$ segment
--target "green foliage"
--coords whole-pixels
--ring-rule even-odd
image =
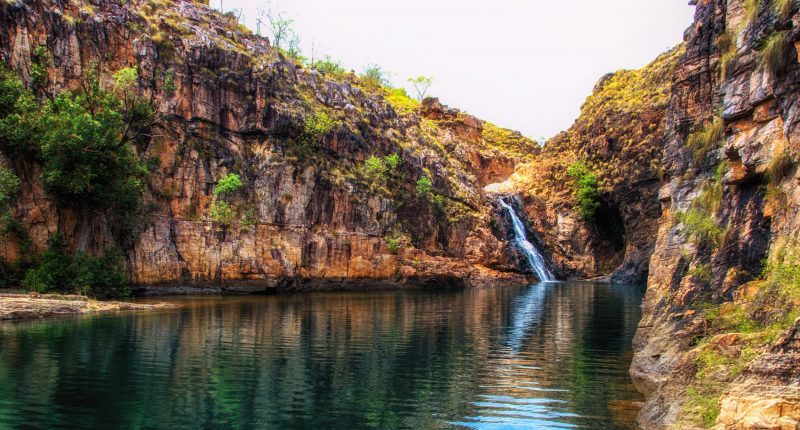
[[[214,200],[211,206],[210,211],[210,216],[212,220],[221,224],[225,226],[230,225],[233,220],[235,216],[234,211],[228,203],[222,200]]]
[[[704,211],[696,208],[692,208],[685,212],[676,214],[677,220],[683,224],[689,239],[694,243],[700,245],[719,245],[722,239],[723,231],[716,223],[715,218]]]
[[[333,60],[330,56],[326,56],[323,60],[318,60],[311,64],[311,67],[324,74],[338,79],[342,77],[347,74],[345,69],[339,61]]]
[[[389,73],[377,65],[368,65],[361,74],[360,77],[366,86],[375,89],[379,89],[383,87],[388,87],[390,83]]]
[[[314,144],[333,131],[336,126],[337,128],[337,123],[333,120],[324,112],[319,112],[306,118],[300,140],[307,144]]]
[[[63,236],[57,235],[51,238],[48,249],[40,255],[36,256],[30,269],[25,273],[22,283],[26,289],[42,293],[56,292],[81,294],[99,298],[109,298],[124,297],[129,295],[128,282],[121,269],[119,255],[113,251],[107,251],[102,257],[91,257],[82,252],[68,253]]]
[[[26,89],[12,72],[0,72],[0,88],[4,90],[0,100],[0,147],[7,151],[25,151],[31,153],[42,165],[42,182],[45,189],[58,205],[86,210],[99,210],[112,209],[121,214],[128,214],[137,210],[143,187],[143,178],[147,170],[128,143],[149,126],[153,111],[148,102],[135,98],[129,90],[121,87],[135,80],[135,69],[124,69],[116,76],[120,85],[117,92],[107,91],[100,86],[98,75],[91,71],[85,78],[84,91],[80,94],[65,92],[49,98],[42,104],[38,103],[30,90]]]
[[[392,235],[385,238],[388,248],[393,254],[397,253],[402,243],[403,239],[401,236],[396,235]]]
[[[426,76],[420,76],[408,79],[408,82],[412,84],[417,93],[417,100],[422,101],[425,97],[428,91],[433,83],[433,78]]]
[[[711,267],[707,265],[700,264],[693,268],[689,273],[689,275],[702,284],[707,286],[711,285],[713,279]]]
[[[10,219],[10,215],[9,213],[11,200],[18,191],[20,186],[20,180],[6,165],[0,162],[0,228],[5,229]]]
[[[779,75],[785,72],[789,64],[789,43],[787,37],[788,31],[779,31],[772,34],[765,40],[763,45],[759,51],[760,57],[760,65],[768,70],[775,75]]]
[[[175,81],[175,75],[174,71],[170,70],[164,73],[162,84],[163,82],[163,90],[168,93],[176,92],[177,88]]]
[[[426,198],[431,193],[433,188],[433,184],[431,180],[428,176],[422,176],[416,183],[416,189],[415,189],[417,197],[422,198]]]
[[[387,171],[387,167],[385,162],[383,158],[377,157],[373,155],[365,161],[365,170],[368,176],[376,180],[385,180]]]
[[[584,162],[580,161],[576,161],[569,166],[567,170],[567,175],[573,179],[574,189],[578,202],[578,211],[582,218],[586,220],[592,219],[600,205],[600,196],[598,188],[598,184],[596,176],[591,172]]]
[[[384,157],[384,161],[389,171],[394,171],[402,164],[402,160],[399,155],[395,153]]]
[[[697,419],[705,428],[709,428],[713,427],[720,412],[721,407],[720,405],[721,393],[716,390],[710,389],[699,389],[695,387],[691,387],[687,390],[688,400],[684,408],[688,414],[697,417]]]
[[[403,114],[408,114],[416,111],[419,107],[419,102],[409,96],[405,89],[401,88],[387,88],[387,93],[385,96],[387,102],[391,104],[396,111]]]
[[[31,67],[30,71],[31,87],[36,88],[46,88],[48,84],[48,72],[50,64],[52,61],[52,57],[46,47],[40,45],[34,49],[32,56]]]
[[[138,72],[136,67],[129,67],[127,68],[123,68],[114,73],[113,77],[116,87],[124,91],[129,89],[137,83],[138,79]]]
[[[795,164],[793,159],[787,151],[784,151],[772,158],[767,169],[767,174],[770,184],[775,185],[779,184],[785,177],[789,175]]]
[[[714,117],[711,123],[707,125],[702,129],[689,135],[686,143],[687,147],[692,151],[695,161],[699,164],[701,164],[709,152],[720,143],[723,137],[723,130],[724,124],[722,119],[718,117]]]
[[[234,173],[229,173],[218,181],[213,191],[213,193],[217,196],[224,194],[228,195],[233,193],[242,188],[243,184],[239,175]]]

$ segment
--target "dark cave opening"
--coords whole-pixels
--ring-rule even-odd
[[[625,255],[626,241],[626,232],[624,220],[618,207],[606,201],[602,201],[595,213],[594,222],[598,240],[598,251],[597,260],[602,271],[608,274],[622,264]]]

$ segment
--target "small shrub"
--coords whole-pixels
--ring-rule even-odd
[[[32,267],[25,273],[22,284],[26,289],[42,293],[56,292],[60,293],[81,294],[99,298],[112,298],[129,296],[128,282],[121,269],[119,256],[116,252],[108,250],[102,257],[91,257],[81,252],[71,253],[67,251],[65,242],[62,236],[56,235],[50,239],[48,250],[34,258]]]
[[[365,161],[365,170],[368,176],[376,180],[381,180],[385,179],[387,168],[383,158],[377,157],[373,155]]]
[[[597,178],[582,161],[576,161],[569,166],[567,170],[567,175],[573,179],[575,189],[575,193],[578,201],[578,211],[582,218],[586,220],[592,219],[600,205],[600,197]]]
[[[0,228],[5,229],[10,219],[10,204],[12,199],[18,191],[20,186],[20,180],[6,165],[0,162]]]
[[[400,113],[405,114],[411,113],[415,111],[419,108],[420,104],[417,100],[409,96],[407,92],[404,88],[389,88],[386,96],[385,97],[388,103],[392,105],[393,108]]]
[[[384,156],[384,161],[387,167],[390,171],[394,171],[402,164],[402,160],[399,155],[395,153],[396,154],[391,154],[385,157]]]
[[[315,61],[312,65],[312,67],[321,73],[337,78],[344,76],[347,73],[343,66],[339,62],[332,59],[327,55],[324,60]]]
[[[770,184],[775,185],[779,184],[785,177],[789,175],[794,166],[794,162],[788,152],[785,151],[772,158],[767,169],[767,174]]]
[[[325,112],[319,112],[306,118],[303,128],[301,139],[304,143],[310,144],[314,144],[318,142],[332,131],[337,126],[336,122],[329,117]]]
[[[387,247],[393,254],[397,253],[400,247],[402,240],[402,238],[398,236],[391,236],[386,238]]]
[[[239,175],[234,173],[229,173],[218,181],[213,191],[216,196],[219,196],[225,194],[229,195],[235,192],[240,189],[243,185],[241,179]]]
[[[210,215],[211,219],[225,226],[230,225],[233,220],[235,215],[233,210],[227,202],[220,200],[215,200],[212,204],[210,210]]]
[[[52,56],[45,46],[40,45],[33,51],[30,72],[30,81],[31,87],[40,89],[48,87],[49,67],[52,61]]]
[[[686,145],[692,152],[696,163],[701,164],[709,152],[722,140],[723,134],[723,129],[724,125],[722,119],[718,117],[714,117],[711,123],[706,126],[701,130],[689,135],[687,139]]]
[[[692,208],[686,212],[676,214],[676,219],[683,224],[690,240],[694,243],[702,246],[719,245],[722,239],[723,231],[716,223],[715,218],[704,211],[696,208]]]
[[[384,87],[388,87],[390,83],[389,73],[377,65],[370,65],[365,68],[360,77],[366,86],[374,89],[378,89]]]
[[[787,31],[778,31],[768,37],[759,51],[760,57],[760,65],[776,75],[784,73],[789,64],[789,44],[787,38]]]
[[[707,265],[696,265],[689,273],[695,280],[702,284],[708,286],[712,284],[713,278],[711,267]]]
[[[425,198],[431,193],[433,188],[433,184],[431,180],[428,176],[422,176],[416,183],[416,193],[417,197],[421,198]]]

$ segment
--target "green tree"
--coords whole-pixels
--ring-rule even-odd
[[[408,82],[412,84],[417,93],[417,98],[420,102],[424,99],[428,91],[433,83],[433,78],[426,76],[420,76],[408,79]]]
[[[231,194],[242,188],[243,184],[239,175],[235,173],[229,173],[218,181],[213,191],[216,196],[223,194]]]
[[[223,199],[230,198],[232,194],[242,188],[243,184],[239,175],[234,173],[229,173],[218,181],[213,191],[214,197],[210,210],[210,214],[211,219],[223,225],[230,225],[236,214],[234,210],[228,202]]]
[[[577,161],[568,167],[567,173],[573,180],[575,189],[575,193],[578,201],[578,210],[582,218],[588,220],[593,218],[600,205],[600,197],[597,178],[582,161]]]
[[[128,214],[137,210],[146,170],[131,146],[132,142],[148,131],[153,119],[152,105],[136,96],[132,88],[135,77],[135,69],[124,69],[115,76],[115,87],[109,90],[102,87],[96,70],[91,71],[83,78],[81,92],[62,92],[41,102],[37,101],[30,89],[25,88],[15,74],[6,70],[0,73],[0,89],[4,90],[0,96],[0,149],[7,151],[25,151],[42,164],[42,182],[45,189],[58,205],[84,210],[101,210],[112,209],[119,214]]]
[[[431,180],[428,176],[423,176],[416,182],[416,195],[420,198],[427,198],[430,193],[432,192],[433,184]]]
[[[384,70],[379,66],[374,64],[366,67],[360,76],[363,82],[369,87],[377,89],[390,86],[390,76],[388,72]]]

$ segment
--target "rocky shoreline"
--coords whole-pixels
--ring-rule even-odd
[[[12,320],[35,319],[73,315],[108,313],[123,311],[145,311],[177,307],[177,305],[168,303],[159,303],[147,304],[113,301],[100,301],[76,295],[42,294],[0,293],[0,320]]]

